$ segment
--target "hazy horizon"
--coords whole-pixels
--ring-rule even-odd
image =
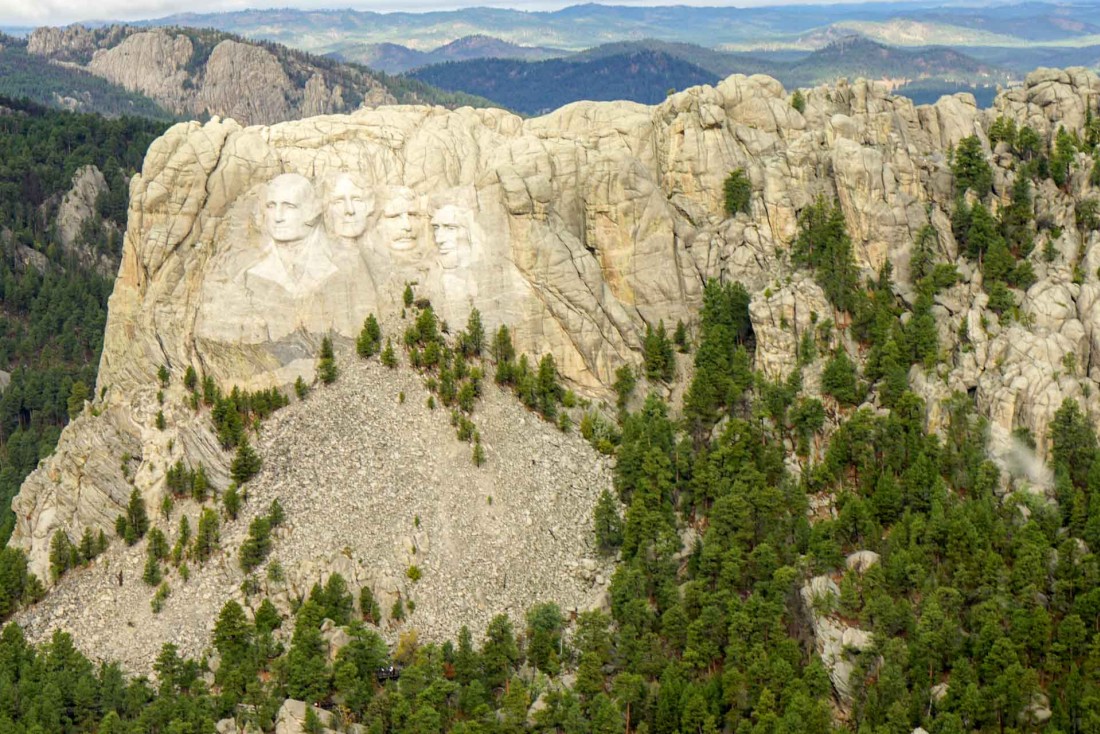
[[[964,6],[987,7],[990,3],[913,0],[850,0],[838,3],[832,0],[745,0],[735,3],[723,3],[712,0],[619,0],[601,3],[569,2],[558,0],[483,0],[471,3],[449,2],[445,0],[384,0],[380,2],[334,2],[330,0],[301,0],[292,4],[276,1],[268,3],[251,0],[100,0],[91,10],[88,3],[80,0],[5,0],[0,9],[0,26],[13,27],[61,26],[79,23],[129,22],[155,19],[186,13],[224,13],[251,10],[293,9],[298,10],[349,10],[386,13],[408,12],[421,13],[479,8],[510,9],[519,11],[546,12],[584,4],[638,7],[682,6],[734,8],[755,8],[772,6],[885,4],[957,7]]]

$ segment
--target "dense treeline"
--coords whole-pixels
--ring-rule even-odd
[[[52,448],[73,407],[77,413],[94,383],[106,318],[106,302],[112,287],[110,280],[83,268],[59,246],[52,222],[61,195],[69,189],[74,172],[83,165],[95,165],[105,174],[110,190],[96,205],[104,225],[87,227],[83,246],[117,257],[120,231],[125,225],[128,177],[139,168],[149,144],[165,124],[134,118],[105,119],[97,116],[53,111],[28,102],[0,98],[0,106],[9,111],[0,117],[0,321],[0,368],[12,373],[11,383],[0,397],[0,540],[6,541],[12,525],[10,503],[23,479]],[[42,273],[28,264],[28,250],[35,250],[47,265]]]

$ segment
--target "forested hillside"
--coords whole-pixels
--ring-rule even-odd
[[[6,542],[12,523],[10,504],[23,479],[52,448],[69,416],[69,399],[74,393],[87,395],[94,385],[112,281],[80,266],[59,247],[54,219],[61,194],[69,189],[75,171],[90,164],[104,172],[110,191],[96,204],[103,224],[86,228],[83,246],[117,258],[121,249],[119,232],[125,227],[129,176],[139,169],[148,145],[165,127],[163,123],[128,117],[114,119],[49,110],[36,104],[0,98],[0,244],[4,253],[0,266],[0,368],[13,374],[0,400],[0,538]]]
[[[435,65],[412,72],[411,76],[439,88],[486,97],[507,108],[526,114],[540,114],[577,100],[611,100],[622,99],[651,104],[661,101],[670,89],[679,90],[693,85],[715,83],[718,76],[663,52],[642,51],[581,62],[560,59],[532,62],[504,59],[484,59]]]
[[[44,58],[27,54],[27,41],[0,34],[0,95],[14,99],[26,98],[40,104],[56,108],[67,108],[84,112],[92,112],[111,117],[130,115],[156,119],[170,119],[171,115],[146,96],[132,92],[79,69],[50,63]]]

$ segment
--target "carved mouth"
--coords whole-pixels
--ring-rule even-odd
[[[396,239],[391,242],[391,248],[395,250],[401,251],[410,249],[414,247],[416,243],[415,239],[408,237]]]

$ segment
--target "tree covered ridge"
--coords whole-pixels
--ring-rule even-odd
[[[0,305],[0,368],[12,372],[12,382],[0,398],[0,539],[7,539],[12,526],[10,503],[26,475],[53,450],[61,429],[70,418],[70,401],[75,391],[88,398],[94,384],[106,319],[106,303],[112,287],[111,280],[83,267],[61,247],[53,220],[62,195],[70,188],[73,174],[84,165],[96,165],[106,177],[110,191],[97,202],[97,218],[86,225],[80,246],[118,258],[120,251],[120,231],[125,227],[129,177],[140,168],[148,145],[164,128],[164,123],[126,117],[109,120],[98,116],[54,111],[29,102],[0,98],[0,106],[9,111],[0,117]],[[39,273],[26,253],[35,252],[48,266]],[[82,410],[83,398],[72,404]]]

